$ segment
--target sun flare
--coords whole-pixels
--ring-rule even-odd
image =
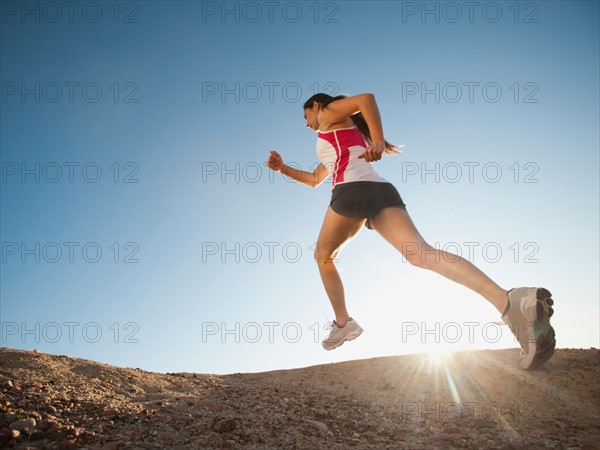
[[[429,359],[430,362],[435,365],[440,365],[449,361],[452,357],[452,351],[447,349],[439,345],[435,345],[437,346],[432,346],[427,350],[425,354]]]

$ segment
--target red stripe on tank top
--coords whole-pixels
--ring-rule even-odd
[[[334,185],[345,180],[345,173],[349,163],[350,157],[350,147],[359,146],[366,148],[365,142],[357,128],[351,128],[353,129],[334,130],[330,133],[319,133],[318,137],[323,139],[330,143],[334,147],[336,154],[336,160],[333,172],[332,183]]]
[[[334,167],[332,179],[332,185],[335,185],[337,178],[338,166],[339,168],[340,152],[339,145],[334,135],[336,131],[329,133],[318,133],[318,137],[328,142],[334,149],[336,153],[336,160],[334,164]]]
[[[337,155],[335,164],[334,169],[334,175],[332,178],[332,182],[334,185],[338,182],[340,174],[340,163],[343,153],[342,149],[339,144],[336,133],[336,131],[333,131],[332,135],[333,135],[334,144],[333,144],[336,151],[336,155]]]
[[[366,144],[362,136],[357,128],[351,128],[353,129],[340,130],[335,134],[338,134],[337,138],[341,148],[343,149],[342,158],[340,164],[343,170],[341,173],[341,179],[338,181],[344,181],[345,177],[344,176],[346,169],[349,163],[350,153],[350,147],[360,146],[361,147],[366,148]]]
[[[348,165],[350,153],[347,146],[341,146],[339,141],[338,134],[342,132],[334,131],[334,133],[338,147],[340,150],[340,156],[338,157],[339,163],[337,176],[335,182],[338,183],[344,181],[344,177],[345,171]]]

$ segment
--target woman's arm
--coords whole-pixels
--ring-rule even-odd
[[[280,155],[275,151],[271,151],[266,165],[273,170],[281,173],[303,184],[305,184],[311,187],[318,187],[329,174],[325,166],[321,162],[319,165],[313,172],[308,172],[293,168],[284,164]]]
[[[322,182],[328,175],[328,172],[325,167],[321,162],[318,167],[312,172],[303,171],[286,165],[285,164],[280,172],[285,175],[299,182],[307,185],[314,188],[318,187]]]
[[[324,110],[319,114],[319,123],[330,124],[342,122],[350,116],[360,112],[366,120],[373,142],[378,141],[384,141],[384,137],[381,118],[374,94],[366,93],[337,100],[328,104]]]
[[[364,159],[368,162],[375,161],[380,159],[385,149],[385,142],[380,113],[373,94],[369,93],[343,98],[330,103],[319,113],[319,124],[323,124],[327,125],[344,121],[349,117],[359,112],[362,114],[369,129],[371,137],[371,143],[359,157]]]

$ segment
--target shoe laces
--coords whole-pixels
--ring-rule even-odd
[[[340,327],[334,320],[329,323],[329,329],[330,333],[334,332],[342,328]]]

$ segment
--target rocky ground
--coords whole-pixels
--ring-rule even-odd
[[[121,368],[87,360],[0,347],[0,447],[48,449],[185,449],[208,448],[263,449],[339,449],[355,448],[376,449],[487,448],[510,449],[584,449],[600,448],[600,350],[558,349],[552,360],[539,370],[529,372],[517,367],[518,350],[475,351],[458,353],[444,360],[435,361],[424,355],[387,357],[279,371],[222,375],[183,373],[157,373],[131,368]]]

